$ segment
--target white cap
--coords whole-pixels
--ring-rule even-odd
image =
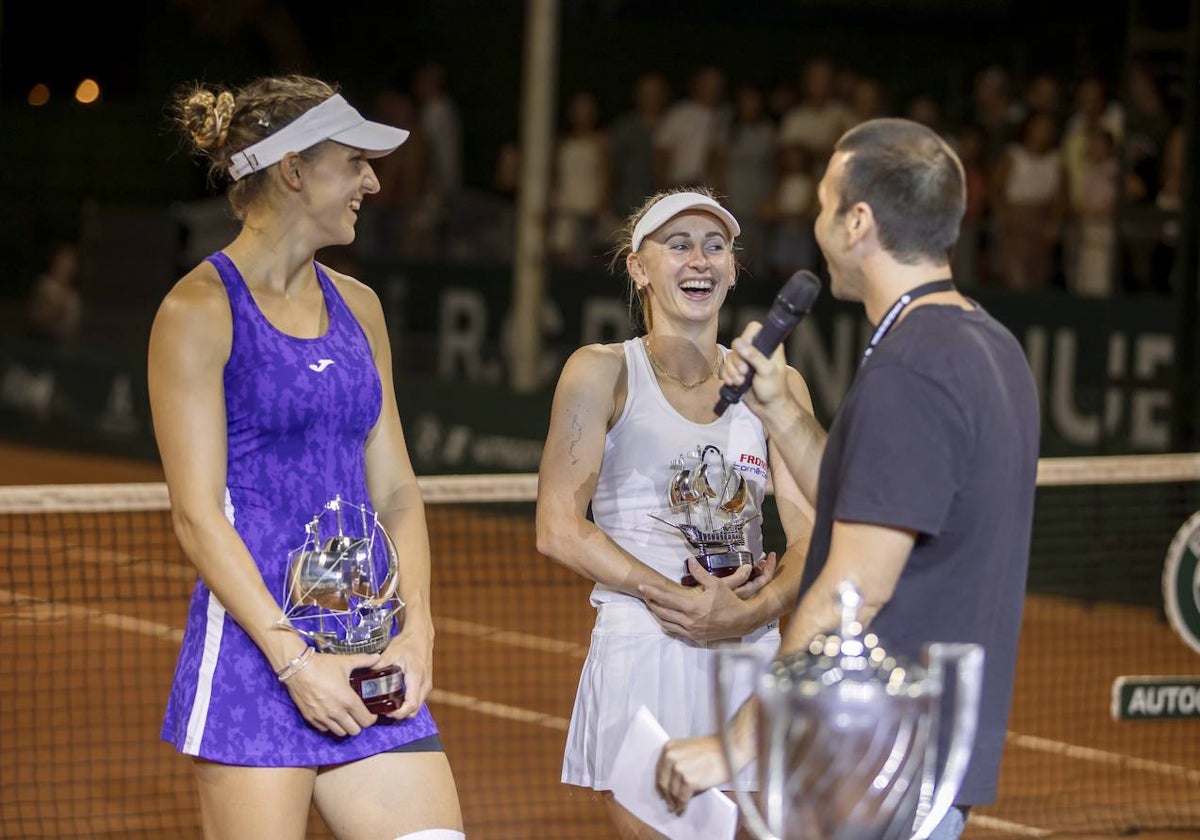
[[[229,171],[234,180],[273,165],[291,152],[301,152],[326,140],[331,140],[365,152],[371,157],[386,155],[402,144],[409,136],[409,131],[366,120],[340,95],[335,94],[302,114],[297,118],[266,138],[233,155]]]
[[[631,244],[631,250],[636,253],[644,239],[676,216],[686,211],[699,209],[712,213],[724,222],[729,230],[731,239],[740,234],[740,227],[735,217],[714,199],[699,193],[691,192],[680,192],[667,195],[651,206],[634,228]]]

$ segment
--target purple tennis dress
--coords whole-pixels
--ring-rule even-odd
[[[229,443],[225,512],[254,559],[269,589],[282,605],[288,553],[305,542],[305,525],[335,496],[368,507],[364,454],[365,441],[382,408],[381,384],[364,331],[323,270],[315,266],[330,321],[326,335],[312,339],[294,338],[276,329],[261,312],[233,263],[220,251],[207,258],[217,269],[228,293],[233,323],[232,349],[223,373]],[[186,628],[161,735],[184,753],[223,763],[256,766],[318,766],[357,760],[437,733],[437,729],[425,705],[415,718],[400,722],[383,717],[356,736],[340,737],[319,732],[305,721],[262,653],[201,580],[191,599]]]

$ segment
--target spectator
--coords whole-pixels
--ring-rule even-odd
[[[862,77],[854,69],[847,67],[838,67],[834,69],[832,86],[834,99],[849,106],[853,102],[856,88]]]
[[[1115,213],[1118,190],[1119,168],[1114,137],[1107,130],[1097,127],[1089,139],[1087,165],[1079,189],[1078,202],[1075,207],[1078,236],[1078,248],[1075,266],[1069,280],[1072,291],[1082,296],[1093,297],[1109,297],[1113,291],[1113,260],[1116,236]]]
[[[758,88],[748,83],[737,87],[734,96],[734,118],[726,141],[717,147],[714,159],[714,185],[719,192],[727,196],[726,205],[742,222],[738,243],[742,250],[740,261],[751,277],[761,277],[765,270],[766,246],[766,221],[763,215],[764,208],[772,198],[777,179],[776,154],[776,128],[766,111],[766,95]]]
[[[799,269],[815,269],[820,261],[814,232],[813,223],[819,209],[816,200],[816,180],[812,175],[812,164],[804,147],[798,144],[782,146],[780,158],[782,172],[774,195],[763,216],[773,224],[769,256],[769,267],[774,279],[782,279]]]
[[[1025,114],[1043,113],[1052,117],[1056,124],[1061,124],[1063,118],[1064,98],[1062,81],[1052,73],[1047,71],[1035,74],[1027,86],[1024,99],[1025,103]]]
[[[853,117],[848,107],[835,96],[834,88],[835,72],[833,63],[823,56],[810,59],[804,66],[801,81],[802,97],[801,102],[789,110],[781,123],[779,142],[783,146],[800,145],[813,169],[812,176],[818,179],[823,172],[835,142],[853,124]]]
[[[989,216],[989,174],[986,156],[987,133],[978,125],[967,124],[960,131],[957,140],[957,150],[964,169],[966,196],[965,210],[952,260],[953,275],[960,288],[973,288],[986,283],[984,267],[988,265],[987,223]]]
[[[998,160],[1010,143],[1014,141],[1017,129],[1021,123],[1023,116],[1020,104],[1013,100],[1007,71],[1001,67],[994,65],[983,70],[975,77],[972,96],[974,113],[972,120],[983,128],[987,137],[986,151],[989,161]]]
[[[959,142],[958,135],[947,127],[940,102],[930,94],[919,94],[909,102],[904,115],[911,120],[927,127],[939,134],[957,151]]]
[[[933,96],[926,94],[920,94],[910,101],[906,110],[906,117],[941,134],[943,130],[943,122],[941,106]]]
[[[31,339],[50,342],[66,348],[77,338],[82,316],[82,299],[79,291],[80,257],[78,248],[74,243],[60,242],[53,246],[46,269],[34,280],[26,306],[25,335]]]
[[[654,167],[654,136],[668,104],[669,88],[664,76],[657,72],[649,72],[640,76],[634,83],[632,109],[615,119],[610,128],[611,157],[613,186],[613,212],[617,217],[624,218],[633,212],[648,195],[654,192],[656,181]]]
[[[771,86],[766,96],[767,106],[770,117],[778,125],[782,122],[783,118],[791,108],[797,104],[797,92],[795,84],[790,79],[778,79]]]
[[[722,70],[712,65],[700,68],[692,77],[689,96],[668,109],[655,134],[656,174],[662,188],[708,184],[710,180],[709,165],[713,148],[724,139],[728,127],[729,113],[723,102],[725,90],[725,77]]]
[[[559,264],[578,266],[591,256],[601,237],[601,224],[608,219],[607,209],[611,203],[611,186],[608,136],[599,126],[599,107],[594,95],[589,92],[578,92],[571,97],[567,109],[567,127],[556,148],[554,165],[550,243],[552,255]]]
[[[354,248],[357,252],[379,258],[398,256],[409,258],[430,257],[433,237],[428,174],[430,157],[425,136],[417,117],[416,102],[409,93],[386,86],[377,96],[374,109],[377,119],[385,124],[403,127],[409,130],[408,140],[394,152],[377,160],[373,165],[382,189],[379,195],[363,205]]]
[[[878,80],[864,76],[858,76],[855,81],[849,101],[853,125],[886,115],[887,109],[882,88]]]
[[[1066,204],[1061,155],[1056,145],[1056,130],[1053,118],[1045,113],[1035,113],[1026,120],[1018,143],[1010,144],[994,172],[992,199],[997,230],[1003,282],[1007,289],[1020,291],[1043,289],[1049,286],[1054,274],[1054,257]]]
[[[521,160],[519,143],[515,141],[509,141],[502,144],[498,152],[494,176],[494,186],[499,195],[506,199],[515,203],[519,191],[521,172]]]
[[[1164,146],[1174,124],[1167,110],[1159,81],[1148,66],[1143,63],[1136,63],[1130,68],[1129,85],[1129,106],[1127,118],[1127,133],[1124,147],[1126,168],[1140,180],[1143,186],[1142,199],[1148,202],[1153,202],[1158,191]]]
[[[1162,215],[1160,240],[1154,254],[1152,271],[1155,277],[1160,278],[1159,287],[1161,291],[1168,291],[1178,282],[1178,278],[1173,277],[1181,230],[1180,213],[1183,209],[1184,181],[1186,158],[1186,133],[1182,125],[1176,125],[1168,136],[1164,149],[1160,187],[1155,199],[1156,206]]]
[[[427,196],[431,230],[436,231],[435,240],[440,240],[451,202],[456,198],[462,187],[462,136],[461,119],[457,105],[448,94],[445,69],[440,63],[429,62],[418,68],[413,81],[413,90],[417,100],[419,124],[425,139],[429,159]],[[435,241],[434,250],[440,254],[440,244]]]
[[[1083,179],[1088,163],[1088,152],[1092,135],[1099,129],[1107,130],[1119,148],[1123,131],[1123,120],[1120,106],[1108,100],[1105,83],[1099,76],[1087,75],[1079,81],[1075,94],[1075,108],[1065,125],[1061,146],[1064,166],[1072,206],[1077,206]]]
[[[1138,61],[1130,69],[1128,88],[1128,105],[1125,140],[1123,145],[1124,169],[1127,175],[1123,188],[1123,204],[1131,206],[1121,227],[1121,246],[1125,260],[1124,271],[1129,291],[1167,291],[1166,279],[1155,273],[1155,255],[1159,248],[1162,231],[1156,208],[1158,194],[1161,188],[1164,149],[1174,123],[1168,111],[1159,80],[1147,64]]]

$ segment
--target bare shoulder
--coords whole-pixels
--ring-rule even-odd
[[[381,301],[374,289],[354,277],[337,271],[322,264],[322,267],[347,305],[367,334],[373,347],[377,346],[379,337],[386,335],[385,318]]]
[[[606,386],[614,386],[623,375],[625,367],[625,356],[622,344],[607,344],[595,343],[580,347],[571,354],[563,368],[563,377],[600,389]]]
[[[191,340],[202,337],[216,344],[229,343],[232,332],[232,320],[228,294],[215,267],[206,262],[195,267],[176,282],[161,301],[155,320],[159,331]]]
[[[378,296],[374,289],[354,277],[337,271],[322,264],[322,267],[353,312],[360,319],[382,317],[382,305]]]
[[[626,400],[627,378],[622,344],[596,344],[580,346],[566,361],[555,390],[555,406],[584,411],[589,417],[603,418],[610,427],[622,410]]]

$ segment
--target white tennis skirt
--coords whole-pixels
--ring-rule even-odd
[[[737,641],[693,643],[668,636],[642,602],[624,601],[600,604],[589,650],[582,671],[568,733],[561,782],[601,790],[611,790],[611,770],[630,721],[644,704],[672,738],[715,734],[719,731],[715,701],[717,652],[720,647],[739,646]],[[733,678],[725,713],[731,717],[750,694],[760,669],[741,663],[732,670]],[[780,636],[777,622],[771,622],[740,642],[751,647],[764,666],[779,652]],[[743,784],[754,788],[753,764],[743,772]]]

